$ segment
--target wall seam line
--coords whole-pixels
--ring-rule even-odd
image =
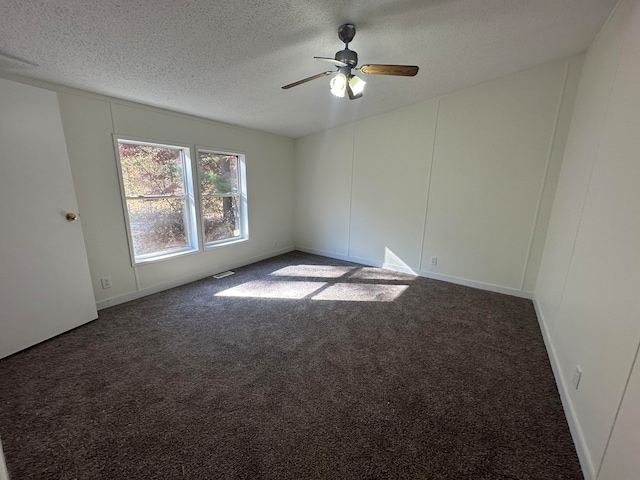
[[[551,158],[554,150],[554,146],[557,136],[557,131],[563,103],[566,93],[567,83],[570,61],[568,58],[565,62],[565,68],[563,81],[558,103],[546,160],[543,175],[543,180],[540,188],[535,212],[523,268],[520,285],[520,290],[523,291],[527,273],[529,268],[529,264],[535,235],[539,220],[541,206],[544,194],[545,187],[548,181],[549,167],[551,162]]]
[[[422,263],[423,259],[425,244],[428,213],[431,188],[431,184],[433,171],[433,167],[435,159],[436,138],[439,118],[440,98],[438,98],[436,102],[436,112],[431,152],[431,160],[429,170],[429,177],[428,181],[425,205],[425,209],[422,233],[422,239],[419,257],[419,269],[423,269]]]
[[[352,127],[352,139],[351,162],[351,171],[349,199],[349,208],[348,227],[347,250],[347,256],[350,256],[351,242],[352,219],[353,197],[354,170],[355,156],[355,136],[356,124],[354,123]]]

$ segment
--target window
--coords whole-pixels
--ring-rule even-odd
[[[123,191],[128,219],[129,231],[135,264],[156,257],[197,250],[198,245],[193,212],[194,210],[189,152],[189,148],[139,142],[126,140],[117,140]]]
[[[120,177],[133,265],[201,250],[200,244],[210,248],[228,243],[247,239],[247,229],[244,160],[242,155],[197,149],[197,179],[193,174],[191,147],[167,145],[135,140],[116,138],[120,170]]]
[[[201,208],[205,246],[211,246],[223,242],[244,237],[244,231],[242,217],[243,205],[242,188],[243,182],[241,177],[242,163],[238,155],[229,154],[203,150],[198,150],[198,160],[200,184]]]

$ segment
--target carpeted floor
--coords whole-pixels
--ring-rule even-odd
[[[236,270],[236,274],[219,280],[211,278],[102,311],[98,320],[0,361],[0,433],[12,480],[135,479],[583,479],[531,301],[296,252]]]

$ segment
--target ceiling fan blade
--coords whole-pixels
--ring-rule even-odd
[[[282,89],[288,89],[302,84],[331,74],[336,72],[330,71],[326,71],[313,76],[311,76],[293,83],[283,86]]]
[[[367,64],[359,68],[361,72],[366,74],[383,75],[408,76],[415,76],[418,72],[419,66],[397,65],[368,64]]]
[[[333,64],[338,67],[344,67],[348,65],[348,64],[342,61],[334,59],[335,58],[325,57],[321,57],[315,56],[314,58],[329,62]]]

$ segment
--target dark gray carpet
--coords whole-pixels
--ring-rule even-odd
[[[208,279],[102,311],[96,321],[0,361],[0,431],[12,479],[342,479],[582,479],[580,470],[531,301],[296,252],[236,270],[236,274],[221,280]]]

